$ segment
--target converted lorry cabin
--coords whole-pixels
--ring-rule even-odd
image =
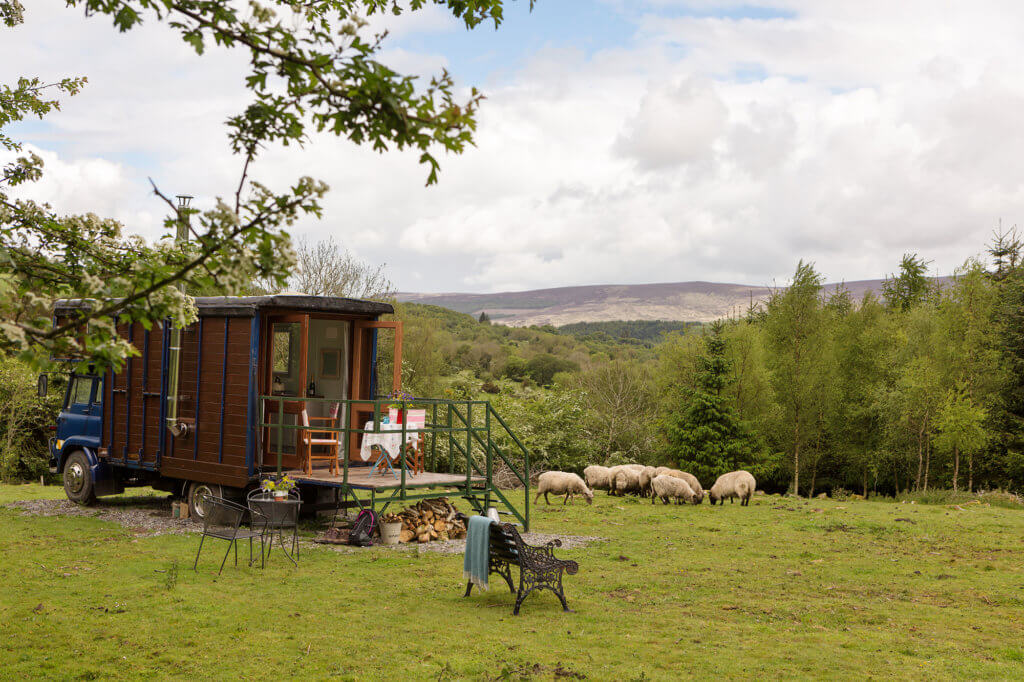
[[[390,304],[352,299],[283,294],[247,297],[195,297],[199,320],[175,334],[168,323],[147,330],[139,323],[117,325],[118,332],[139,351],[117,372],[72,375],[51,449],[51,470],[62,473],[68,498],[82,503],[138,485],[149,485],[189,499],[191,514],[201,519],[203,494],[240,497],[267,475],[287,473],[302,486],[303,500],[336,506],[373,506],[458,492],[480,508],[501,502],[526,524],[528,506],[521,513],[492,484],[493,465],[497,459],[505,459],[528,489],[528,453],[486,401],[455,401],[403,396],[398,405],[403,415],[413,408],[424,417],[423,423],[401,427],[402,453],[392,452],[386,470],[367,461],[367,433],[379,438],[394,394],[401,390],[402,323],[380,319],[394,312]],[[86,304],[66,299],[55,306],[56,324],[75,316]],[[502,430],[503,437],[492,438],[493,430]],[[429,454],[429,470],[422,465]]]

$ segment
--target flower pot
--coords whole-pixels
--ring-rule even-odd
[[[399,543],[400,534],[402,529],[402,522],[391,522],[389,523],[383,523],[380,525],[381,533],[381,539],[383,544],[393,545]]]
[[[283,501],[287,499],[288,495],[288,491],[274,491],[273,496],[276,501]]]

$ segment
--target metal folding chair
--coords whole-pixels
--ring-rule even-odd
[[[235,555],[235,564],[237,568],[237,540],[248,539],[250,552],[249,565],[253,564],[253,538],[261,538],[261,569],[263,565],[262,559],[263,551],[263,532],[255,528],[262,523],[259,510],[255,511],[223,498],[205,494],[202,499],[206,511],[204,518],[200,544],[196,556],[193,568],[197,571],[198,561],[206,537],[227,540],[228,546],[218,573],[219,576],[233,547]],[[247,528],[242,526],[248,516],[251,525]]]

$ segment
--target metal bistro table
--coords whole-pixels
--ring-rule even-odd
[[[298,549],[297,532],[299,512],[301,507],[301,500],[296,489],[291,490],[287,498],[278,498],[257,488],[249,494],[247,501],[250,509],[259,512],[252,515],[253,530],[259,530],[262,536],[261,543],[261,552],[263,545],[263,539],[269,539],[266,549],[266,558],[268,558],[276,535],[283,553],[297,567]],[[284,532],[290,529],[292,533],[291,550],[290,555],[283,539]]]

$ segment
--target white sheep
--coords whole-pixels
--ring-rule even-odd
[[[654,467],[646,466],[639,472],[639,483],[642,496],[646,496],[651,494],[651,482],[656,475]]]
[[[678,505],[684,502],[692,503],[694,499],[694,493],[690,487],[684,479],[664,474],[654,478],[652,482],[652,504],[655,504],[656,500],[660,498],[664,504],[668,504],[670,498],[676,499]]]
[[[744,470],[739,470],[720,475],[707,494],[712,505],[718,502],[724,503],[725,498],[732,500],[737,497],[741,499],[741,506],[748,506],[750,498],[756,490],[756,481],[750,473]]]
[[[593,503],[593,493],[583,480],[577,474],[573,473],[554,471],[548,471],[539,476],[535,505],[539,501],[540,495],[544,495],[546,504],[550,504],[548,493],[565,494],[563,505],[576,494],[581,494],[587,499],[588,505]]]
[[[592,465],[585,468],[583,472],[584,478],[588,486],[593,490],[610,490],[612,474],[610,468],[598,465]]]
[[[634,465],[621,465],[612,468],[611,490],[612,494],[622,495],[628,493],[638,493],[640,489],[639,484],[639,473]]]
[[[687,472],[679,472],[679,477],[687,482],[694,494],[693,503],[696,504],[701,504],[704,498],[704,491],[698,479],[693,475]]]

